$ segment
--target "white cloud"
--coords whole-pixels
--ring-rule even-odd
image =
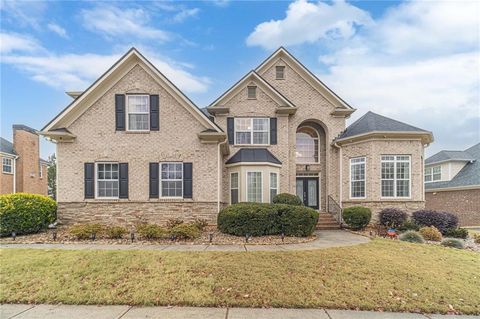
[[[180,23],[184,21],[188,18],[190,17],[194,17],[198,14],[200,10],[197,8],[184,8],[186,9],[182,9],[176,14],[172,17],[173,22]]]
[[[62,27],[57,24],[53,23],[48,23],[47,26],[48,29],[55,33],[64,38],[68,38],[68,36],[66,30]]]
[[[45,13],[48,4],[44,1],[28,1],[6,0],[0,0],[0,12],[4,12],[1,14],[1,18],[22,27],[31,27],[35,29],[41,29],[41,20]]]
[[[257,45],[269,49],[273,49],[283,45],[284,46],[300,44],[305,42],[312,43],[322,39],[347,39],[351,37],[355,34],[357,25],[368,25],[372,23],[372,19],[368,13],[358,8],[343,1],[335,1],[330,5],[323,2],[313,3],[303,0],[299,0],[289,5],[286,13],[286,17],[282,20],[273,20],[259,24],[251,34],[247,37],[247,44],[251,46]]]
[[[36,40],[28,36],[15,33],[10,33],[0,32],[0,53],[4,54],[9,53],[15,51],[36,51],[42,48],[41,47]]]
[[[172,38],[168,32],[149,26],[148,24],[150,17],[146,11],[140,8],[132,8],[124,9],[109,5],[99,5],[93,8],[81,10],[81,15],[84,27],[88,30],[102,34],[108,37],[126,37],[133,36],[137,38],[150,39],[161,41],[166,41]]]

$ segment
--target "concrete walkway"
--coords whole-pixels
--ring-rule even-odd
[[[314,241],[305,243],[277,245],[253,245],[249,244],[243,245],[200,245],[194,244],[148,245],[131,244],[127,245],[97,244],[1,244],[0,248],[23,248],[46,249],[88,250],[152,250],[175,251],[268,251],[279,251],[308,250],[321,249],[333,247],[350,246],[365,243],[370,240],[366,237],[358,235],[342,230],[323,230],[315,232],[317,237]]]
[[[289,309],[273,308],[269,309],[249,308],[208,308],[186,307],[141,307],[119,306],[85,306],[63,305],[34,305],[12,304],[2,304],[0,308],[0,319],[7,319],[11,318],[20,319],[40,319],[44,318],[61,319],[82,319],[86,318],[105,319],[193,319],[199,318],[204,319],[280,319],[284,318],[293,319],[429,319],[480,318],[480,316],[463,316],[428,314],[402,313],[359,311],[319,309]]]

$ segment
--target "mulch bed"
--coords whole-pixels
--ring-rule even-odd
[[[222,233],[214,226],[207,226],[203,231],[200,237],[192,240],[174,240],[168,239],[148,240],[140,239],[136,233],[132,244],[130,234],[126,234],[123,239],[109,239],[104,236],[99,236],[94,240],[79,240],[69,234],[67,226],[56,229],[57,237],[55,241],[53,239],[53,230],[48,230],[41,233],[17,236],[15,240],[11,237],[6,237],[0,238],[0,243],[37,244],[45,243],[78,244],[116,244],[153,245],[151,244],[160,245],[183,244],[189,245],[198,244],[233,245],[241,245],[245,244],[260,245],[271,245],[292,244],[309,242],[316,239],[315,235],[307,237],[299,237],[285,236],[282,241],[281,235],[277,235],[254,237],[250,237],[247,244],[245,237],[235,236]],[[210,243],[210,233],[212,236],[212,240]]]

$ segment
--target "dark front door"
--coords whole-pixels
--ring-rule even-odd
[[[315,209],[319,209],[319,193],[318,189],[319,185],[319,180],[315,177],[297,177],[296,182],[296,193],[303,201],[304,205]]]

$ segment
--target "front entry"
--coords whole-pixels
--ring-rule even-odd
[[[297,177],[296,182],[296,193],[303,201],[304,205],[315,209],[319,209],[319,181],[318,177]]]

